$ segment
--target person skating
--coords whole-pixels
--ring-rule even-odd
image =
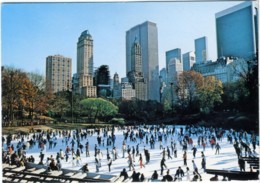
[[[171,159],[169,158],[173,159],[172,158],[170,154],[170,150],[168,146],[167,147],[167,151],[168,159]]]
[[[100,172],[99,171],[100,164],[99,161],[97,157],[95,157],[95,160],[96,172]]]
[[[145,168],[144,164],[143,163],[142,155],[141,153],[139,158],[140,168],[144,167]]]
[[[243,157],[239,157],[238,159],[238,163],[239,165],[240,171],[245,171],[245,161],[241,158]]]
[[[167,174],[164,176],[163,177],[162,181],[165,182],[165,181],[169,182],[173,181],[173,177],[169,174],[169,170],[167,170]]]
[[[201,161],[202,168],[204,171],[205,173],[206,169],[206,159],[204,153],[202,156],[202,163]]]
[[[175,182],[178,178],[179,181],[182,180],[183,175],[184,177],[184,171],[180,168],[182,167],[179,167],[176,172],[174,180]]]
[[[193,151],[193,156],[195,159],[196,155],[197,149],[195,145],[194,146],[191,150]]]
[[[166,153],[166,151],[164,147],[163,150],[161,153],[163,158],[165,159]]]
[[[130,172],[132,167],[134,171],[135,170],[134,167],[132,158],[130,153],[128,153],[128,161],[127,161],[129,166],[129,170]]]
[[[85,173],[89,172],[88,165],[88,163],[87,163],[79,170],[83,170],[81,171]]]
[[[143,182],[145,179],[143,172],[140,177],[140,182]]]
[[[109,156],[108,158],[108,163],[107,164],[109,169],[109,173],[111,170],[112,160]]]
[[[129,177],[127,173],[125,167],[122,172],[121,172],[119,177],[123,176],[124,178],[122,182],[124,181]]]
[[[132,179],[132,182],[139,182],[140,181],[139,176],[140,178],[140,173],[138,172],[137,174],[134,169],[132,176],[131,175]]]
[[[150,154],[148,150],[146,149],[144,149],[144,152],[146,160],[146,164],[148,164],[150,160]]]
[[[184,166],[187,166],[187,152],[185,150],[183,156]]]
[[[155,170],[153,174],[152,175],[151,180],[158,180],[158,174],[156,170]]]
[[[186,167],[186,173],[187,181],[190,181],[190,176],[189,167]]]
[[[219,150],[221,149],[220,145],[217,143],[215,147],[216,149],[216,153],[214,154],[219,154]]]
[[[160,164],[161,168],[161,175],[163,175],[164,167],[167,168],[166,164],[165,163],[165,158],[163,157]]]
[[[194,171],[196,171],[197,173],[198,169],[195,162],[194,161],[193,159],[192,162]]]

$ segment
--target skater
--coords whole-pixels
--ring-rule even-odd
[[[129,177],[127,173],[125,167],[122,172],[121,172],[119,177],[123,176],[124,178],[122,182],[123,182]]]
[[[170,150],[168,146],[167,147],[167,151],[168,159],[171,159],[169,158],[173,159],[172,158],[170,154]]]
[[[184,171],[180,168],[182,167],[179,167],[176,172],[174,181],[176,181],[178,178],[178,181],[181,181],[183,176],[184,176]]]
[[[198,169],[194,161],[195,160],[192,160],[193,168],[196,173],[198,170]]]
[[[129,170],[130,172],[132,167],[134,171],[135,170],[134,167],[132,158],[130,153],[128,153],[128,160]]]
[[[196,155],[197,149],[194,144],[194,147],[190,150],[193,150],[193,156],[195,159]]]
[[[167,174],[164,176],[163,177],[162,181],[165,182],[165,181],[169,182],[173,181],[173,177],[169,174],[169,170],[167,170]]]
[[[163,175],[164,167],[167,168],[166,164],[165,163],[165,158],[163,157],[160,164],[161,166],[161,175]]]
[[[187,181],[190,181],[190,176],[189,167],[186,167],[186,173]]]
[[[111,170],[112,160],[109,156],[108,158],[108,163],[107,164],[109,169],[109,173]]]
[[[95,162],[96,168],[96,172],[100,172],[99,171],[100,164],[99,161],[97,157],[95,157]]]
[[[239,157],[238,162],[240,170],[241,171],[245,171],[245,161],[241,158],[243,157]]]
[[[216,153],[214,154],[219,154],[219,150],[221,149],[220,145],[217,143],[215,147],[216,149]]]
[[[83,173],[85,173],[89,172],[88,165],[88,163],[87,163],[79,170],[82,170]]]
[[[187,154],[185,150],[183,156],[184,166],[187,166]]]
[[[151,180],[155,180],[154,181],[158,180],[158,174],[156,170],[155,170],[153,174],[152,175]]]
[[[164,147],[163,150],[161,153],[163,158],[165,159],[166,153],[166,151]]]
[[[140,154],[139,160],[140,164],[140,168],[144,167],[145,168],[144,164],[143,166],[142,154]]]
[[[202,163],[201,161],[202,168],[204,171],[205,173],[206,167],[206,161],[204,153],[202,156]]]

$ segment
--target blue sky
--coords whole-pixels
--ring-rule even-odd
[[[31,3],[1,4],[1,7],[2,65],[20,68],[26,71],[36,71],[45,76],[45,64],[47,56],[57,54],[72,58],[72,72],[76,73],[76,45],[81,32],[88,29],[94,40],[94,66],[98,67],[103,64],[109,65],[111,78],[116,71],[120,77],[125,77],[126,73],[125,52],[125,39],[126,31],[133,27],[146,21],[151,21],[157,24],[158,32],[159,54],[159,65],[160,69],[165,67],[165,52],[172,49],[181,48],[182,54],[190,51],[194,51],[194,40],[203,36],[208,36],[208,44],[209,58],[216,61],[216,42],[215,19],[215,13],[243,2],[240,1],[232,1],[222,2],[159,2],[115,3]]]

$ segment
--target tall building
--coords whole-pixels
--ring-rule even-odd
[[[208,50],[207,41],[207,37],[203,36],[205,37],[203,37],[196,39],[195,40],[195,49],[196,63],[199,64],[206,62],[208,59]]]
[[[71,78],[72,65],[71,64],[71,58],[67,58],[62,56],[63,55],[56,55],[52,56],[48,56],[46,59],[46,83],[47,91],[50,91],[54,93],[56,92],[68,90],[71,90],[72,83]]]
[[[143,23],[136,26],[132,28],[126,32],[126,73],[130,72],[131,70],[132,65],[131,50],[132,46],[136,39],[139,43],[141,47],[142,57],[142,70],[143,76],[147,81],[147,87],[148,99],[152,100],[156,100],[159,101],[159,92],[154,88],[159,88],[159,72],[158,49],[158,37],[157,28],[156,24],[152,22],[147,21]]]
[[[175,81],[177,76],[183,71],[183,68],[181,50],[180,48],[177,48],[166,52],[166,61],[167,79],[168,81],[166,82],[173,82]]]
[[[181,49],[179,48],[177,48],[166,52],[166,67],[167,73],[169,72],[169,68],[168,67],[170,60],[175,58],[181,61],[181,57],[182,57],[181,53]]]
[[[118,73],[115,73],[113,79],[113,95],[112,93],[113,98],[117,99],[120,98],[121,98],[121,86],[119,81],[119,77]]]
[[[96,90],[96,86],[93,85],[93,75],[94,77],[93,68],[93,40],[88,30],[84,30],[86,31],[82,32],[78,40],[77,45],[77,73],[78,74],[74,75],[73,81],[74,79],[75,83],[73,86],[75,85],[74,91],[75,91],[80,94],[87,97],[96,97],[97,93]]]
[[[93,40],[88,30],[84,30],[86,31],[82,32],[78,40],[77,45],[77,74],[84,74],[88,75],[93,76],[94,72],[93,67]]]
[[[218,58],[225,56],[226,57],[237,57],[246,59],[254,55],[258,49],[258,24],[257,26],[258,18],[258,10],[255,3],[258,2],[248,1],[250,2],[245,2],[222,11],[215,14],[216,22],[216,28],[217,48],[217,52]]]
[[[135,90],[133,89],[132,84],[128,83],[121,83],[121,91],[120,95],[121,93],[121,98],[125,100],[131,100],[135,98],[136,97],[135,94]]]
[[[131,49],[131,71],[129,71],[127,75],[129,79],[129,81],[133,86],[134,91],[135,89],[135,95],[137,99],[146,101],[147,99],[147,84],[145,78],[143,77],[142,70],[142,57],[141,46],[138,42],[137,39],[133,44],[132,48]]]
[[[194,52],[188,52],[184,54],[183,55],[183,71],[187,71],[191,69],[191,68],[195,63],[195,56]]]
[[[176,58],[172,58],[169,62],[168,67],[168,73],[167,75],[168,79],[168,83],[176,83],[176,80],[179,75],[183,72],[183,65],[182,61]]]
[[[167,80],[167,73],[166,68],[162,68],[160,71],[160,77],[161,81],[159,82],[166,82]]]

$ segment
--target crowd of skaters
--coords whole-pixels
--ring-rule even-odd
[[[95,158],[94,162],[97,173],[102,166],[108,166],[107,172],[110,172],[113,167],[113,162],[122,158],[126,159],[125,167],[121,173],[125,178],[131,177],[133,181],[143,181],[146,179],[150,179],[166,181],[173,181],[185,179],[189,181],[193,181],[202,180],[201,172],[194,161],[197,157],[198,147],[202,153],[199,156],[201,160],[201,170],[205,172],[206,166],[206,158],[207,148],[215,150],[215,155],[221,154],[221,148],[219,144],[225,137],[228,143],[233,144],[236,153],[238,157],[238,164],[240,171],[245,171],[245,163],[242,157],[255,155],[256,146],[259,142],[256,134],[249,134],[245,131],[225,130],[221,128],[209,128],[197,126],[183,126],[177,129],[175,126],[155,125],[151,126],[139,125],[141,126],[117,127],[109,127],[92,129],[64,130],[51,130],[22,135],[21,134],[4,136],[2,137],[3,151],[2,159],[4,163],[20,166],[24,166],[26,162],[30,162],[34,163],[47,165],[49,170],[61,170],[63,162],[70,162],[73,167],[78,167],[85,172],[89,172],[88,164],[92,162],[82,162],[82,156]],[[151,177],[145,177],[144,174],[137,171],[149,167],[149,163],[151,158],[150,152],[156,149],[160,149],[161,160],[159,165],[160,167],[160,174],[156,169]],[[183,166],[179,166],[176,171],[172,178],[170,169],[174,171],[172,167],[167,166],[167,161],[174,158],[177,159],[183,159]],[[35,162],[35,157],[27,155],[34,146],[39,150],[39,162]],[[121,150],[119,147],[115,131],[123,132],[123,140]],[[55,157],[52,155],[48,155],[48,151],[56,148],[57,143],[62,143],[57,146],[62,147],[57,153]],[[90,144],[89,138],[96,134],[96,142]],[[188,157],[187,152],[192,152],[192,157]],[[187,166],[187,161],[192,164],[192,168]],[[14,147],[13,140],[19,141]],[[143,148],[143,153],[140,149],[141,145]],[[90,153],[94,148],[94,154]],[[197,142],[193,142],[196,138]],[[130,171],[131,176],[128,175]]]

